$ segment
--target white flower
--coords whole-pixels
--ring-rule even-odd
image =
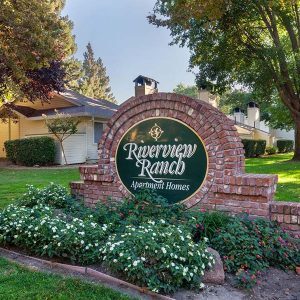
[[[122,251],[119,255],[121,258],[123,255]]]
[[[161,249],[164,254],[168,253],[167,252],[165,248],[163,246]]]
[[[137,260],[133,262],[133,266],[137,266],[139,262],[139,260]]]
[[[113,262],[116,263],[117,263],[117,259],[114,259]]]
[[[81,244],[84,244],[84,242],[85,241],[81,240]]]
[[[202,289],[206,286],[202,283],[200,283],[200,287],[199,285],[200,289]]]

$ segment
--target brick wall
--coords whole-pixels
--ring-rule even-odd
[[[292,233],[299,238],[300,238],[300,203],[290,202],[271,202],[270,205],[270,216],[271,220],[278,221],[284,229]]]
[[[205,102],[172,93],[157,93],[130,99],[123,103],[108,123],[105,131],[99,143],[99,158],[98,165],[80,167],[82,182],[71,183],[72,195],[84,198],[86,204],[92,206],[98,201],[108,201],[112,198],[118,200],[129,194],[120,181],[116,171],[115,158],[118,142],[126,131],[136,123],[151,117],[168,117],[180,120],[193,128],[202,139],[207,150],[209,163],[206,180],[198,192],[184,202],[187,207],[214,209],[236,213],[247,211],[250,215],[257,216],[270,217],[270,206],[276,187],[277,175],[245,174],[244,167],[245,166],[243,145],[232,121],[217,109]]]

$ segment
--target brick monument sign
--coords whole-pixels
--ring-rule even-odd
[[[189,208],[202,208],[210,210],[217,210],[235,213],[247,212],[253,216],[260,216],[275,219],[284,217],[284,212],[279,209],[280,204],[272,202],[276,188],[277,175],[249,174],[245,172],[245,162],[243,145],[232,120],[228,119],[222,112],[205,102],[180,95],[171,93],[157,93],[144,96],[132,97],[120,106],[119,110],[112,117],[99,143],[99,160],[97,165],[80,166],[81,182],[71,182],[72,195],[83,198],[86,205],[93,206],[99,201],[108,202],[111,198],[119,200],[142,188],[147,188],[156,190],[158,194],[165,196],[170,203],[182,202]],[[299,230],[298,223],[300,206],[293,211],[289,210],[288,225],[292,227],[291,219],[295,220],[294,229]]]

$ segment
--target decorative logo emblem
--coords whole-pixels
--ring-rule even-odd
[[[155,124],[151,129],[149,132],[149,133],[154,140],[157,141],[161,136],[164,131],[162,130],[160,126],[158,126],[155,122]]]

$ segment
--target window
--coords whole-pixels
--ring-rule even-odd
[[[103,125],[105,124],[98,122],[94,122],[94,143],[98,144],[100,140],[103,133]]]

